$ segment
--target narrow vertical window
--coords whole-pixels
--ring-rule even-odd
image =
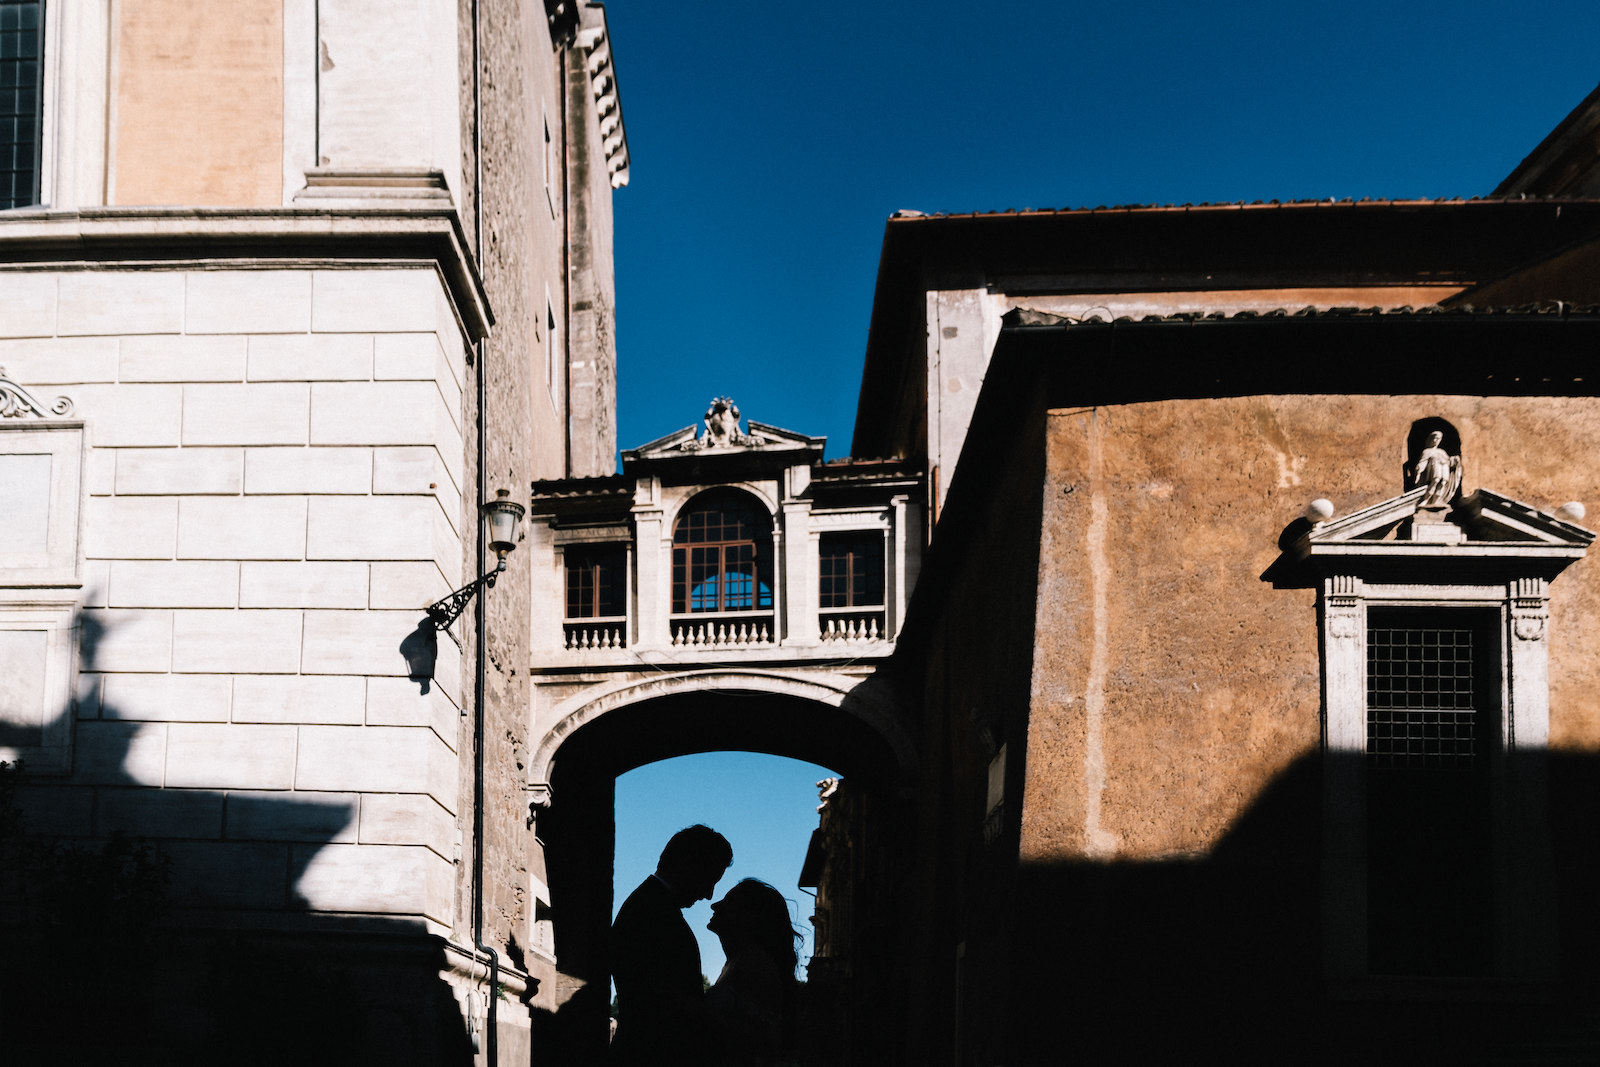
[[[614,618],[625,616],[625,578],[626,552],[621,546],[596,545],[592,546],[570,546],[565,552],[567,581],[566,586],[566,618],[571,619]]]
[[[547,387],[552,404],[559,410],[560,406],[557,400],[557,383],[556,356],[557,352],[555,343],[556,321],[552,305],[547,291],[546,298],[545,347],[545,356]]]
[[[884,602],[884,539],[879,530],[823,535],[820,545],[820,607],[825,608],[839,608],[872,605],[881,606]]]
[[[887,637],[885,602],[885,548],[883,531],[874,530],[822,534],[819,546],[819,626],[822,640],[876,640]]]
[[[541,107],[542,123],[542,157],[544,185],[552,217],[555,217],[555,175],[553,143],[547,114],[542,103]]]
[[[43,3],[39,0],[0,0],[0,210],[40,203],[42,99]]]

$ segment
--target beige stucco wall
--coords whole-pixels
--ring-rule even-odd
[[[934,506],[942,508],[978,399],[1005,314],[1016,307],[1074,319],[1158,316],[1188,313],[1211,314],[1313,307],[1419,307],[1439,304],[1461,292],[1460,285],[1373,285],[1219,290],[1062,293],[1012,293],[997,288],[931,289],[925,293],[927,330],[926,365],[927,444]]]
[[[225,4],[194,4],[179,0],[120,0],[114,30],[111,203],[124,205],[275,206],[282,202],[283,89],[283,0],[230,0]]]
[[[1275,588],[1261,576],[1278,556],[1277,538],[1312,498],[1327,497],[1341,515],[1399,494],[1407,433],[1413,419],[1441,415],[1461,431],[1467,491],[1484,486],[1545,510],[1593,495],[1600,473],[1600,405],[1589,399],[1545,398],[1277,396],[1148,403],[1050,414],[1036,643],[1021,848],[1024,861],[1077,856],[1141,859],[1207,852],[1292,761],[1318,752],[1320,690],[1314,592]],[[1600,670],[1588,652],[1600,638],[1600,562],[1580,561],[1552,583],[1550,691],[1552,747],[1600,751]]]

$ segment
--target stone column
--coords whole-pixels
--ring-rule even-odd
[[[1364,979],[1367,967],[1366,824],[1365,777],[1366,722],[1365,717],[1366,626],[1361,580],[1342,574],[1325,580],[1321,598],[1324,656],[1325,740],[1323,755],[1323,935],[1325,975],[1333,980]]]
[[[909,596],[914,588],[920,565],[921,527],[919,511],[907,495],[897,495],[890,500],[891,507],[886,562],[886,606],[885,633],[891,638],[896,637],[904,619]]]
[[[782,597],[785,643],[793,645],[815,645],[820,643],[815,551],[811,534],[811,501],[798,496],[810,487],[810,466],[791,467],[786,478],[786,498],[782,505],[783,590]]]
[[[635,539],[634,630],[637,648],[665,648],[671,644],[669,627],[671,560],[670,532],[665,529],[659,478],[651,477],[637,481],[633,510]]]
[[[1505,766],[1502,772],[1504,803],[1496,807],[1495,866],[1504,875],[1504,891],[1497,895],[1498,956],[1504,976],[1534,981],[1555,979],[1558,971],[1558,921],[1554,906],[1554,864],[1548,817],[1547,753],[1549,729],[1548,684],[1548,583],[1540,578],[1523,578],[1508,583],[1507,653],[1509,707],[1501,719]]]
[[[785,619],[785,643],[795,645],[814,645],[820,642],[817,609],[818,604],[813,542],[810,529],[811,507],[810,500],[785,502],[782,507],[783,521],[783,603]]]
[[[556,551],[554,542],[553,519],[545,516],[531,518],[522,550],[527,554],[530,567],[530,622],[529,647],[537,655],[551,655],[562,650],[564,642],[562,625],[565,609],[565,587],[561,554]]]

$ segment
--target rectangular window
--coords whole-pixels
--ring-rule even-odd
[[[0,0],[0,210],[40,203],[42,108],[43,3],[39,0]]]
[[[619,618],[626,615],[626,551],[622,545],[573,545],[565,548],[566,574],[566,619]]]
[[[825,609],[861,606],[880,606],[884,604],[884,539],[881,531],[860,531],[854,532],[822,535],[820,546],[820,607]]]
[[[560,406],[557,402],[557,381],[556,358],[557,352],[555,342],[556,320],[551,302],[547,290],[546,297],[546,305],[544,349],[547,388],[552,404],[559,410]]]
[[[543,181],[552,218],[556,217],[554,179],[555,175],[553,143],[547,113],[542,102],[541,107],[543,138],[542,147]]]
[[[1367,626],[1366,733],[1368,960],[1373,974],[1461,976],[1492,973],[1494,964],[1490,762],[1499,745],[1498,613],[1465,609],[1371,608]]]

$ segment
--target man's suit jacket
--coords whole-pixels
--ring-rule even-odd
[[[611,1048],[611,1062],[618,1064],[662,1064],[699,1062],[703,1055],[705,1038],[702,979],[698,943],[666,885],[653,876],[646,879],[624,902],[611,928],[611,967],[618,997],[618,1026]]]

